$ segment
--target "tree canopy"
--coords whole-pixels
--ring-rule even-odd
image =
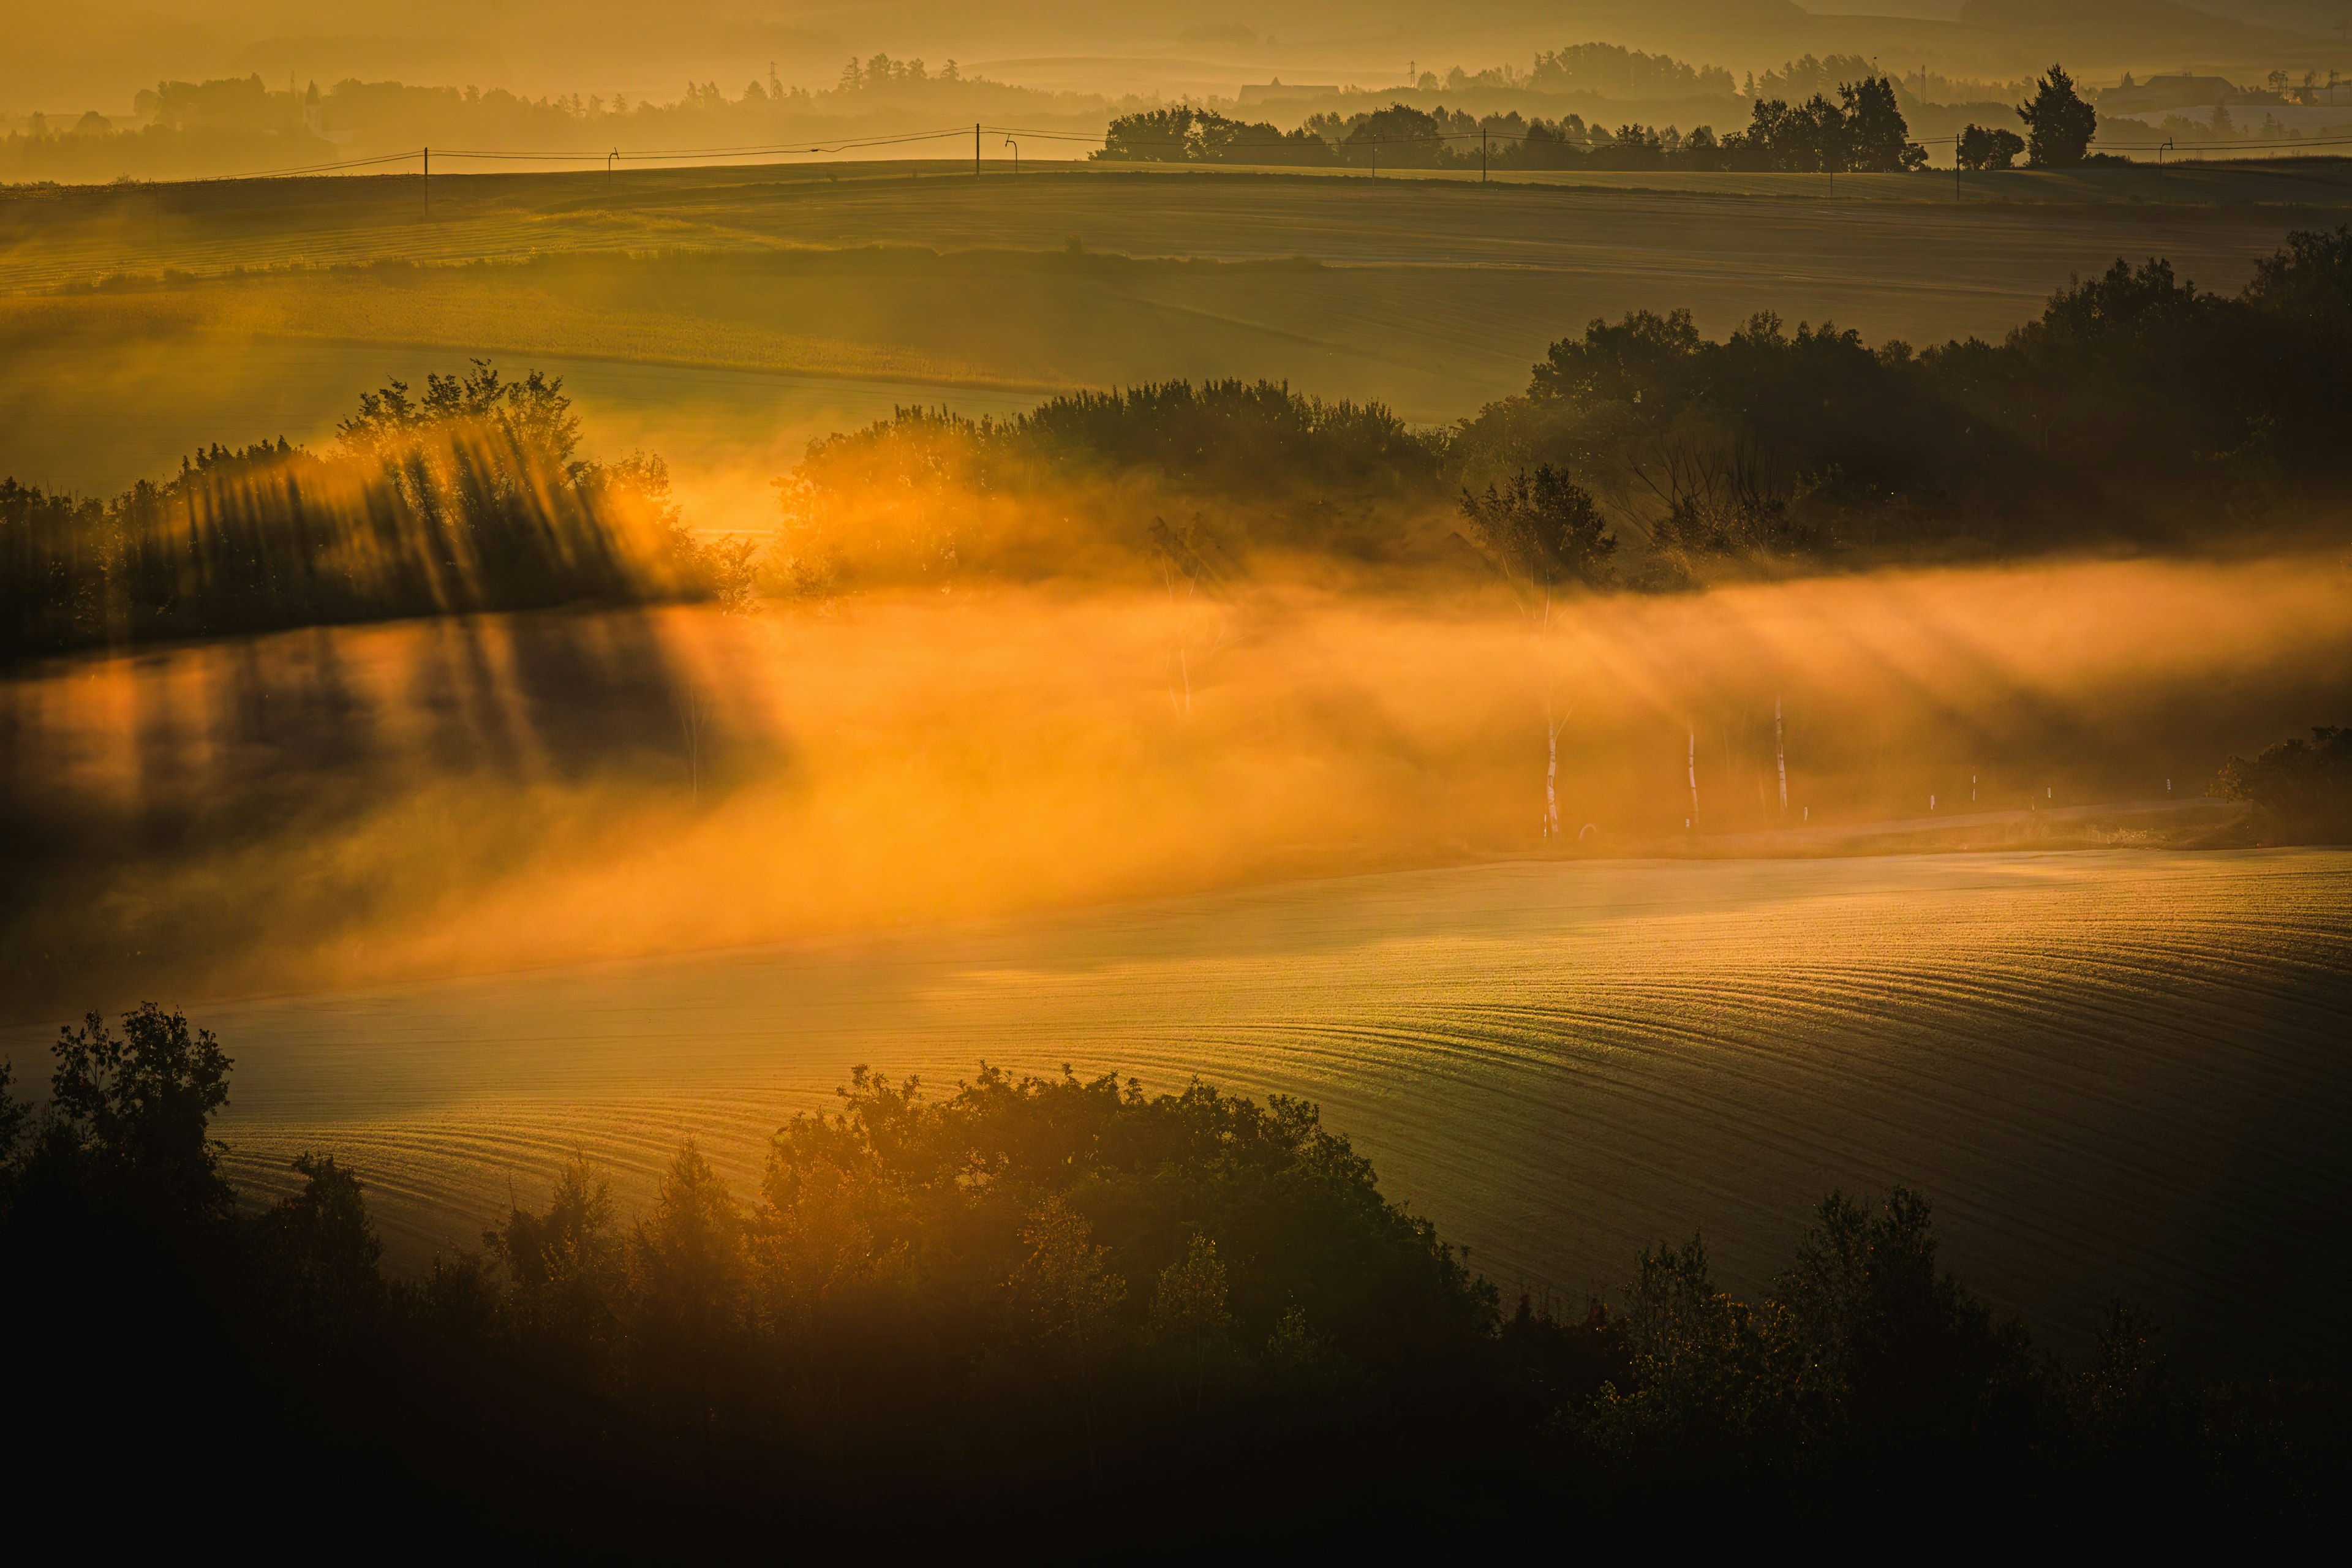
[[[2081,98],[2070,75],[2059,65],[2053,65],[2047,74],[2037,80],[2032,97],[2017,112],[2028,129],[2025,144],[2030,167],[2062,168],[2081,165],[2096,133],[2096,111]]]
[[[2139,1487],[2173,1520],[2301,1523],[2330,1506],[2346,1445],[2341,1391],[2299,1384],[2255,1390],[2170,1378],[2147,1325],[2115,1308],[2089,1366],[2060,1366],[1941,1266],[1928,1203],[1899,1185],[1880,1202],[1829,1194],[1783,1269],[1749,1300],[1723,1289],[1699,1237],[1643,1248],[1622,1287],[1567,1317],[1523,1294],[1511,1312],[1432,1225],[1385,1196],[1370,1163],[1302,1100],[1238,1097],[1199,1083],[1156,1094],[1112,1076],[1018,1078],[987,1067],[941,1098],[859,1068],[831,1112],[800,1114],[776,1132],[748,1200],[691,1141],[676,1149],[645,1208],[625,1221],[602,1174],[575,1158],[536,1205],[518,1194],[478,1253],[444,1253],[423,1277],[386,1279],[362,1174],[332,1154],[297,1154],[291,1190],[269,1204],[229,1205],[208,1152],[229,1064],[210,1035],[153,1006],[60,1037],[49,1105],[36,1116],[0,1086],[0,1331],[53,1340],[14,1385],[47,1439],[20,1468],[52,1501],[130,1485],[160,1531],[264,1458],[280,1484],[250,1530],[301,1536],[357,1512],[382,1539],[488,1539],[533,1553],[766,1552],[783,1531],[803,1546],[971,1546],[977,1508],[1027,1554],[1091,1555],[1093,1531],[1069,1532],[1074,1476],[1144,1475],[1203,1505],[1154,1524],[1150,1544],[1172,1550],[1277,1537],[1306,1511],[1323,1547],[1458,1541],[1469,1508],[1499,1540],[1543,1539],[1653,1513],[1869,1524],[1889,1508],[1991,1507],[2010,1524],[2075,1521]],[[114,1161],[153,1178],[125,1186]]]

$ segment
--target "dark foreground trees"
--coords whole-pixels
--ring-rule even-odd
[[[1900,1188],[1876,1206],[1832,1195],[1766,1296],[1746,1303],[1717,1287],[1699,1242],[1644,1252],[1620,1300],[1565,1321],[1523,1299],[1511,1314],[1430,1226],[1381,1197],[1370,1166],[1301,1102],[990,1071],[940,1100],[860,1071],[834,1115],[799,1117],[772,1140],[756,1195],[740,1196],[691,1143],[677,1152],[645,1214],[625,1222],[601,1176],[580,1162],[421,1280],[385,1280],[358,1176],[331,1157],[299,1156],[297,1192],[266,1209],[232,1207],[206,1133],[228,1067],[212,1038],[152,1007],[62,1038],[47,1110],[35,1117],[0,1086],[0,1323],[26,1353],[7,1406],[26,1497],[113,1542],[184,1539],[202,1518],[253,1540],[339,1541],[342,1555],[447,1551],[632,1557],[927,1549],[1026,1558],[1221,1552],[1298,1553],[1640,1535],[1662,1506],[1685,1522],[1864,1527],[1945,1517],[1948,1533],[2055,1521],[2291,1524],[2328,1511],[2347,1456],[2340,1394],[2300,1385],[2208,1389],[2170,1380],[2142,1324],[2118,1311],[2089,1370],[2055,1365],[1938,1267],[1926,1203]]]

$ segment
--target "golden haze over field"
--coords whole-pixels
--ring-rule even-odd
[[[287,633],[231,648],[68,659],[10,683],[17,809],[115,833],[146,817],[219,824],[220,844],[130,870],[72,921],[47,911],[12,935],[26,997],[79,972],[117,992],[278,990],[309,977],[369,981],[856,931],[1375,865],[1528,852],[1541,826],[1548,712],[1559,729],[1560,809],[1575,851],[1722,852],[1720,836],[1923,817],[2100,803],[2193,800],[2255,703],[2285,713],[2339,701],[2352,633],[2343,567],[2329,558],[2221,566],[2123,563],[1898,574],[1721,589],[1692,599],[1562,599],[1547,628],[1475,591],[1431,604],[1267,582],[1229,599],[985,589],[850,600],[827,612],[743,619],[700,609]],[[1780,811],[1772,721],[1783,712],[1790,805]],[[1696,740],[1698,822],[1689,832],[1691,745]],[[2012,821],[2004,836],[2047,837],[2049,826]]]
[[[2350,68],[2313,4],[1888,0],[1892,16],[1815,16],[1782,0],[1339,13],[1317,2],[1139,18],[1075,8],[424,5],[361,28],[257,0],[197,11],[107,0],[95,14],[23,18],[0,65],[0,1331],[23,1350],[5,1423],[39,1435],[22,1489],[112,1544],[221,1519],[243,1540],[640,1560],[824,1554],[1210,1557],[1549,1548],[1653,1528],[1994,1531],[2281,1534],[2336,1522],[2351,1471],[2339,1216],[2352,1202],[2352,514]]]

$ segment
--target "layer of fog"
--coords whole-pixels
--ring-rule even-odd
[[[2107,563],[1853,576],[1685,595],[1563,601],[1549,629],[1476,593],[1437,603],[1264,585],[1226,596],[993,590],[867,596],[746,616],[704,609],[474,618],[330,630],[48,664],[0,684],[13,891],[0,948],[0,1017],[161,993],[183,999],[722,945],[986,915],[1359,868],[1538,853],[1705,853],[1713,836],[1944,812],[2175,798],[2201,790],[2218,762],[2352,710],[2352,575],[2330,557],[2221,565]],[[1547,732],[1557,729],[1559,838],[1546,837]]]

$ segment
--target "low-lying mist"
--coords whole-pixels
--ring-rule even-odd
[[[18,1018],[148,994],[193,999],[984,918],[1261,879],[1491,856],[1809,852],[1817,840],[1730,836],[1895,818],[2193,798],[2224,759],[2352,710],[2352,574],[2330,556],[2222,564],[2102,562],[1866,574],[1675,595],[1560,598],[1545,624],[1496,591],[1402,598],[1264,582],[1226,594],[982,588],[886,593],[744,616],[705,606],[471,616],[300,632],[26,667],[0,687],[12,890],[5,943],[5,1014]],[[1559,836],[1546,837],[1548,737],[1557,733]]]

